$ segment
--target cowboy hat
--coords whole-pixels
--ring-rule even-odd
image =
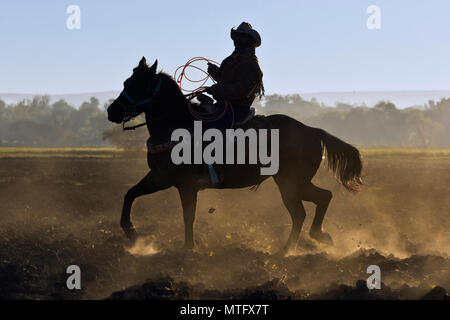
[[[247,22],[242,22],[236,29],[232,28],[230,34],[231,37],[234,41],[234,38],[235,34],[239,33],[241,34],[245,34],[251,37],[254,41],[254,46],[258,48],[261,44],[261,38],[258,32],[252,28],[251,24]]]

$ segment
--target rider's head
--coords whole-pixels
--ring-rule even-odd
[[[233,37],[233,41],[235,48],[240,49],[246,48],[250,48],[255,47],[254,44],[255,43],[253,39],[249,36],[245,34],[238,34]]]
[[[232,28],[230,34],[236,48],[244,48],[253,47],[255,48],[261,46],[261,38],[258,32],[252,28],[252,26],[247,22],[242,22],[236,29]]]

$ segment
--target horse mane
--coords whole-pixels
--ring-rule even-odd
[[[166,82],[166,84],[170,84],[169,89],[173,89],[173,93],[175,94],[175,98],[178,99],[183,100],[184,103],[188,103],[188,101],[182,92],[181,88],[179,86],[172,76],[162,71],[161,70],[158,74],[158,76],[162,77]]]
[[[162,81],[161,92],[158,104],[162,105],[159,109],[162,114],[170,116],[170,124],[165,124],[161,127],[155,123],[151,124],[153,129],[151,135],[162,133],[167,133],[167,130],[178,128],[188,128],[189,131],[192,124],[192,117],[189,111],[189,103],[190,103],[173,77],[164,72],[160,71],[157,74]],[[157,117],[162,115],[160,113]]]

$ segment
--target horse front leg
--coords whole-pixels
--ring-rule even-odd
[[[134,242],[137,238],[138,234],[134,225],[131,220],[131,210],[133,203],[135,199],[143,195],[151,194],[161,190],[166,189],[170,187],[170,185],[166,183],[162,183],[153,172],[149,172],[140,182],[128,190],[124,198],[124,200],[121,217],[120,224],[127,237]]]
[[[193,226],[195,218],[195,214],[197,202],[197,195],[198,191],[194,188],[186,186],[183,186],[178,188],[179,193],[183,210],[184,223],[185,227],[185,243],[184,248],[190,250],[194,248],[194,243]]]

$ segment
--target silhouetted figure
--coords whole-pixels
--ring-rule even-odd
[[[210,63],[208,65],[208,72],[217,83],[205,90],[205,91],[213,96],[217,103],[213,104],[213,100],[202,94],[196,97],[201,103],[200,107],[211,113],[218,112],[225,108],[225,104],[229,103],[233,113],[233,118],[230,125],[241,124],[254,115],[255,111],[251,106],[256,96],[260,97],[264,95],[263,74],[261,70],[254,50],[261,45],[261,38],[258,32],[247,22],[242,22],[236,29],[232,28],[230,32],[231,39],[233,40],[235,49],[231,55],[224,59],[219,67]],[[205,175],[201,178],[207,180],[211,178],[216,185],[224,179],[224,165],[215,164],[214,166],[209,165]],[[212,127],[218,128],[223,131],[230,127],[228,119],[225,117],[206,126],[205,129]]]
[[[230,34],[234,44],[235,48],[232,54],[223,60],[220,67],[213,64],[208,64],[208,72],[217,83],[208,88],[206,92],[211,94],[217,102],[215,107],[220,108],[226,102],[230,103],[234,113],[234,123],[241,123],[249,117],[251,105],[256,97],[264,95],[263,74],[261,70],[254,50],[261,45],[261,38],[258,32],[247,22],[242,22],[236,29],[232,28]],[[197,97],[199,101],[203,102],[203,105],[211,104],[212,101],[208,100],[204,95]],[[216,108],[209,108],[211,112]]]

